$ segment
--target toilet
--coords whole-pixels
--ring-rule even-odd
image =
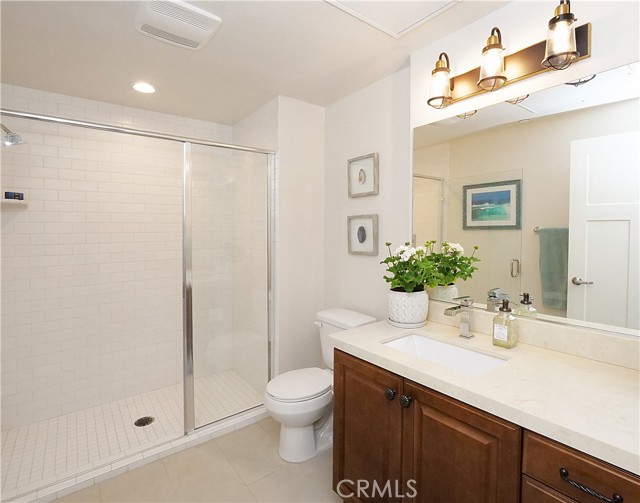
[[[328,335],[342,330],[346,330],[375,322],[375,318],[358,312],[339,308],[335,308],[317,312],[315,323],[319,330],[322,354],[326,369],[314,367],[295,370],[278,375],[267,384],[264,406],[274,419],[281,423],[279,454],[282,459],[291,462],[302,462],[331,447],[333,430],[332,386],[333,382],[333,345],[329,340]]]

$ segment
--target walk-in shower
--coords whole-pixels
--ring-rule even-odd
[[[274,154],[269,151],[95,123],[3,110],[3,122],[22,133],[29,143],[2,150],[2,192],[24,193],[23,201],[2,201],[2,500],[55,494],[55,488],[71,487],[176,448],[219,425],[262,413],[262,397],[270,372],[271,281],[272,181]]]

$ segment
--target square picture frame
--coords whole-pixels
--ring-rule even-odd
[[[370,215],[356,215],[347,217],[348,231],[348,250],[349,254],[378,256],[378,214],[372,214]]]
[[[463,229],[489,229],[498,230],[521,229],[521,180],[507,180],[487,183],[463,186]]]
[[[379,171],[379,158],[378,153],[372,153],[348,160],[348,196],[352,198],[377,195],[379,191],[378,173]]]

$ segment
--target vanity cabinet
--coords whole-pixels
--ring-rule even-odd
[[[513,424],[422,386],[340,351],[336,351],[334,370],[334,453],[333,482],[335,491],[347,501],[404,501],[436,503],[517,503],[520,497],[521,455],[521,428]]]
[[[374,482],[381,488],[388,480],[399,481],[401,476],[402,409],[399,404],[399,397],[402,392],[403,378],[340,352],[336,350],[334,358],[334,442],[333,487],[340,496],[352,494],[351,501],[363,501],[354,495],[366,493],[373,496],[372,487],[364,488],[364,480],[372,486]],[[382,497],[370,497],[366,501],[389,501]]]
[[[553,502],[574,503],[590,503],[603,502],[623,503],[640,502],[640,477],[629,473],[576,450],[537,434],[528,431],[524,433],[522,496],[522,503],[549,503]]]

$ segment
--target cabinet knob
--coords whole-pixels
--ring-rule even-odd
[[[385,394],[386,399],[390,401],[394,400],[397,394],[397,390],[389,387],[389,388],[386,389],[384,394]]]
[[[563,480],[579,490],[588,494],[598,499],[607,503],[623,503],[624,499],[620,494],[614,493],[611,498],[607,498],[606,496],[602,495],[590,488],[576,481],[569,478],[569,471],[565,468],[560,468],[559,472],[562,479]]]
[[[402,395],[399,400],[400,400],[400,404],[402,406],[400,407],[407,408],[410,406],[412,399],[411,397],[406,395]]]

